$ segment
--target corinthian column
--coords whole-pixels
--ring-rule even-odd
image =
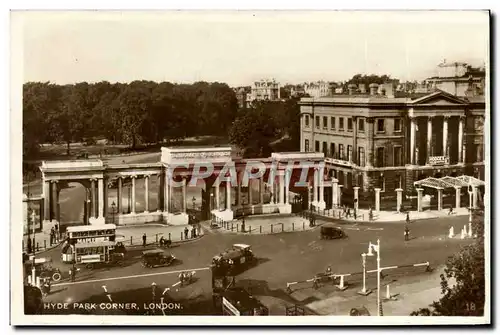
[[[448,143],[448,119],[450,119],[446,116],[444,116],[443,121],[443,146],[442,148],[443,156],[447,156]]]
[[[427,126],[427,156],[426,163],[429,164],[430,155],[431,157],[432,155],[432,120],[433,120],[432,116],[430,116],[428,117]]]

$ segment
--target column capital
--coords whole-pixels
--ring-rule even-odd
[[[465,121],[466,117],[465,115],[460,115],[459,117],[458,115],[459,121]]]
[[[434,115],[428,115],[427,117],[428,121],[432,121],[435,117]]]
[[[443,119],[446,121],[448,121],[450,117],[449,115],[443,115]]]
[[[136,179],[139,177],[136,175],[130,175],[129,177],[132,179]]]
[[[144,176],[143,174],[144,178],[150,178],[151,176],[151,174],[144,174]]]
[[[56,184],[60,181],[57,180],[50,180],[51,183]]]

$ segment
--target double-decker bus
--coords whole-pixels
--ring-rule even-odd
[[[112,224],[106,224],[102,225],[88,225],[68,227],[67,230],[67,237],[62,249],[62,261],[69,263],[75,261],[76,246],[83,244],[87,244],[105,242],[109,242],[113,246],[116,242],[116,225]]]

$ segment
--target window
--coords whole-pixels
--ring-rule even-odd
[[[384,167],[384,147],[378,147],[376,153],[377,153],[376,156],[377,161],[376,162],[377,167]]]
[[[393,151],[393,166],[401,166],[402,164],[402,147],[400,146],[394,146]]]
[[[352,145],[348,145],[347,148],[347,159],[348,161],[352,161]]]
[[[357,186],[362,188],[363,186],[363,174],[361,173],[360,172],[357,176]]]
[[[331,117],[330,119],[331,125],[330,124],[331,128],[331,129],[335,129],[335,124],[336,122],[335,117]]]
[[[315,152],[320,152],[320,145],[319,141],[315,141]]]
[[[378,186],[381,190],[381,192],[385,192],[385,177],[381,174],[378,181]]]
[[[400,132],[401,130],[401,119],[397,118],[395,119],[394,120],[394,132]]]
[[[327,142],[323,142],[323,149],[322,151],[326,157],[327,153]]]
[[[377,132],[384,132],[385,130],[385,128],[384,119],[377,119]]]
[[[343,117],[339,117],[339,130],[343,130],[344,128],[344,119]]]
[[[305,141],[305,152],[309,152],[310,148],[309,147],[309,141],[307,138]]]
[[[305,115],[305,127],[309,127],[309,115]]]
[[[330,156],[333,158],[335,158],[335,145],[336,144],[332,143],[330,145]]]
[[[345,160],[344,153],[344,146],[343,144],[339,144],[338,146],[339,150],[339,159],[344,160]]]
[[[323,116],[323,129],[328,129],[328,118],[325,116]]]
[[[347,121],[347,129],[348,131],[352,131],[353,129],[353,122],[352,118],[348,118]]]
[[[364,147],[358,147],[358,165],[364,167],[365,165],[365,154]]]
[[[359,118],[358,121],[358,130],[360,131],[364,131],[364,120],[363,118]]]
[[[315,117],[316,128],[319,129],[320,127],[320,117],[318,116]]]

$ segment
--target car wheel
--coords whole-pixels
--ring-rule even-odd
[[[54,282],[58,282],[60,281],[62,277],[60,273],[58,272],[57,272],[52,275],[52,279]]]

